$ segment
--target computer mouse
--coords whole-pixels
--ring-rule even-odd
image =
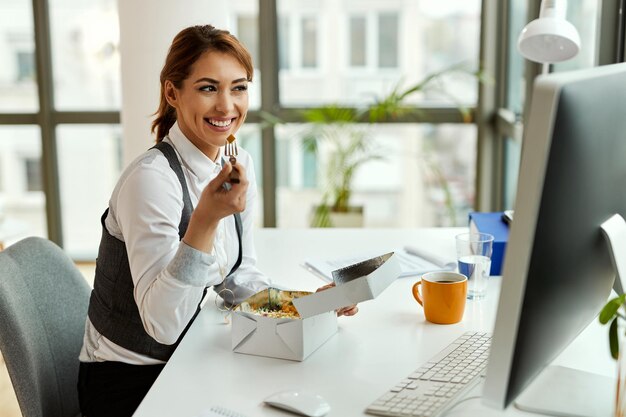
[[[295,413],[310,417],[321,417],[327,414],[330,410],[330,406],[324,398],[318,395],[297,390],[290,390],[277,393],[267,397],[264,401],[266,404]]]

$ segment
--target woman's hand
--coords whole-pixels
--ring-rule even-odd
[[[358,311],[358,307],[356,304],[350,306],[344,307],[337,310],[336,311],[337,316],[351,316],[355,315]],[[317,289],[316,292],[322,291],[327,289],[330,288],[335,287],[335,283],[331,283]]]
[[[244,167],[237,162],[233,165],[225,163],[220,172],[203,190],[197,205],[192,214],[187,231],[183,239],[185,243],[197,249],[208,253],[212,251],[214,238],[218,223],[221,219],[244,210],[246,205],[246,195],[248,183]],[[239,183],[229,183],[229,176],[233,169],[237,169],[239,176]]]

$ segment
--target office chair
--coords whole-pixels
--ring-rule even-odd
[[[55,244],[45,239],[29,236],[0,252],[0,345],[23,417],[75,417],[80,415],[78,402],[77,383],[79,363],[78,356],[81,348],[90,292],[90,287],[70,258]]]

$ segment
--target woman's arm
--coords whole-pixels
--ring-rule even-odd
[[[216,266],[214,257],[208,253],[212,247],[216,217],[237,209],[241,203],[241,190],[226,191],[220,188],[224,177],[228,176],[230,167],[226,167],[205,189],[191,218],[184,240],[180,241],[178,229],[182,211],[182,188],[175,175],[164,158],[156,157],[151,161],[140,165],[126,177],[120,187],[117,200],[116,217],[125,242],[134,283],[134,296],[146,332],[160,343],[171,344],[175,342],[195,312],[205,286],[216,284],[209,279],[217,280],[218,274],[212,273]],[[245,191],[246,183],[239,185]]]
[[[242,151],[238,158],[242,165],[245,167],[249,184],[246,199],[246,208],[241,214],[243,232],[242,241],[242,260],[241,264],[235,273],[231,276],[226,278],[222,284],[215,287],[217,293],[226,288],[233,292],[234,298],[229,292],[221,293],[227,302],[237,304],[244,300],[248,297],[270,286],[270,280],[256,266],[257,258],[254,243],[254,220],[256,207],[258,199],[258,192],[256,178],[252,159],[247,152]],[[234,233],[234,227],[229,226],[234,242],[229,244],[231,248],[236,248],[236,233]],[[233,258],[233,266],[239,251],[235,250],[232,257]]]
[[[248,188],[248,181],[243,167],[237,163],[235,164],[240,176],[240,183],[230,184],[227,188],[223,185],[228,182],[233,166],[229,163],[225,163],[220,172],[204,189],[197,206],[193,212],[185,235],[183,239],[186,244],[198,250],[208,253],[212,252],[214,239],[219,221],[230,215],[244,211],[246,204],[246,192]]]

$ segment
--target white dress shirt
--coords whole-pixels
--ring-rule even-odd
[[[269,280],[257,269],[252,230],[254,210],[258,198],[255,174],[251,157],[245,150],[239,148],[238,161],[245,169],[249,184],[246,197],[246,208],[241,214],[243,230],[242,243],[242,263],[234,274],[225,279],[237,260],[239,253],[237,232],[233,215],[221,220],[216,234],[213,253],[204,253],[187,245],[179,239],[178,229],[183,207],[183,192],[179,181],[164,155],[157,149],[149,150],[133,161],[122,174],[112,194],[105,225],[110,234],[125,243],[134,285],[134,297],[146,332],[160,343],[173,344],[189,322],[201,300],[203,288],[216,285],[216,292],[226,288],[233,292],[235,304],[269,286]],[[185,137],[176,123],[164,140],[173,146],[180,160],[192,203],[195,208],[204,188],[221,171],[222,150],[217,163],[212,161]],[[98,332],[87,317],[83,346],[79,358],[82,362],[117,361],[133,364],[156,364],[162,361],[125,349],[109,340]],[[222,291],[223,298],[230,302],[233,294]],[[211,302],[206,308],[216,308]]]

